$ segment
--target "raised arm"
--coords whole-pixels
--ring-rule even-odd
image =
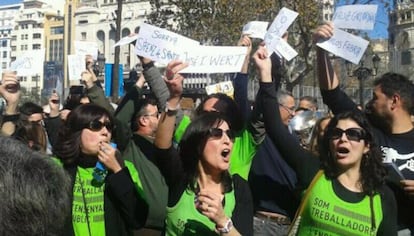
[[[257,102],[262,103],[263,109],[263,115],[266,132],[280,152],[285,161],[295,170],[298,176],[299,184],[302,188],[306,187],[316,172],[319,168],[319,160],[311,156],[311,153],[302,148],[293,135],[291,135],[287,128],[283,123],[280,116],[279,105],[276,94],[277,88],[276,90],[277,85],[272,81],[271,70],[271,64],[270,60],[267,56],[267,51],[263,46],[259,46],[259,48],[253,57],[256,63],[260,77],[260,88]]]
[[[336,114],[346,111],[358,109],[356,105],[339,87],[339,80],[338,76],[333,68],[332,64],[330,60],[328,52],[318,46],[316,50],[317,56],[317,69],[319,81],[319,84],[324,103]],[[334,27],[332,23],[326,23],[326,24],[319,26],[313,36],[314,43],[326,40],[332,37],[334,33]]]
[[[2,77],[2,82],[0,85],[0,95],[5,99],[6,103],[6,107],[4,110],[4,114],[0,114],[2,117],[1,131],[2,135],[11,136],[15,131],[16,127],[16,123],[19,117],[18,110],[18,104],[20,100],[21,91],[20,90],[20,85],[16,72],[7,71],[9,72],[3,72]]]

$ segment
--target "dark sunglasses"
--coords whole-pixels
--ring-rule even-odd
[[[210,128],[209,131],[209,136],[215,138],[219,139],[222,138],[223,134],[226,133],[230,140],[234,141],[235,137],[235,133],[231,130],[230,129],[225,131],[219,128]]]
[[[113,130],[113,126],[111,122],[107,121],[106,120],[103,124],[102,122],[98,120],[93,120],[95,121],[91,121],[88,125],[87,128],[91,130],[92,131],[100,131],[105,126],[108,131],[112,131]]]
[[[10,93],[17,93],[20,89],[20,84],[9,84],[5,86],[5,89]]]
[[[366,138],[366,133],[363,129],[359,128],[351,128],[344,130],[343,130],[339,128],[335,128],[331,133],[330,138],[333,139],[338,139],[342,137],[343,133],[345,133],[348,140],[356,141],[358,142],[361,140]]]

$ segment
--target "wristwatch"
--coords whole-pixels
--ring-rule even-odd
[[[175,108],[171,108],[168,102],[166,102],[165,111],[166,114],[170,116],[172,116],[176,115],[178,111],[181,107],[180,106],[180,101],[178,104]]]
[[[220,228],[216,226],[216,232],[221,233],[229,233],[233,226],[233,223],[231,219],[229,218],[225,224],[223,225],[225,226]]]

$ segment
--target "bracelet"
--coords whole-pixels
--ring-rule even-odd
[[[226,222],[223,227],[217,227],[217,226],[216,224],[216,229],[215,229],[217,233],[229,233],[231,230],[233,226],[233,223],[231,219],[229,218]]]
[[[142,64],[143,71],[144,69],[145,71],[149,69],[154,66],[154,62],[152,61],[146,64]]]
[[[9,115],[5,114],[4,116],[3,114],[2,123],[9,122],[16,122],[19,118],[20,115],[18,114],[13,114]]]

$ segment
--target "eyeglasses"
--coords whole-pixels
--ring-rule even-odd
[[[330,137],[332,139],[338,139],[342,137],[343,133],[345,133],[348,140],[360,142],[359,141],[366,138],[366,133],[363,129],[359,128],[348,128],[350,129],[343,130],[339,128],[336,128],[331,132]]]
[[[151,116],[157,118],[159,118],[160,114],[161,113],[156,112],[152,114],[146,114],[143,116]]]
[[[295,114],[294,108],[295,109],[294,107],[291,108],[280,103],[279,102],[279,106],[280,106],[286,110],[289,114],[290,116],[294,116]]]
[[[87,128],[91,130],[92,131],[100,131],[105,126],[108,131],[112,131],[113,130],[113,126],[111,122],[108,121],[102,122],[98,120],[93,120],[95,121],[92,121],[88,124]]]
[[[209,136],[215,138],[219,139],[222,138],[223,134],[226,133],[226,134],[230,140],[234,141],[235,137],[235,135],[233,131],[231,130],[230,129],[225,131],[219,128],[210,128],[209,131]]]

